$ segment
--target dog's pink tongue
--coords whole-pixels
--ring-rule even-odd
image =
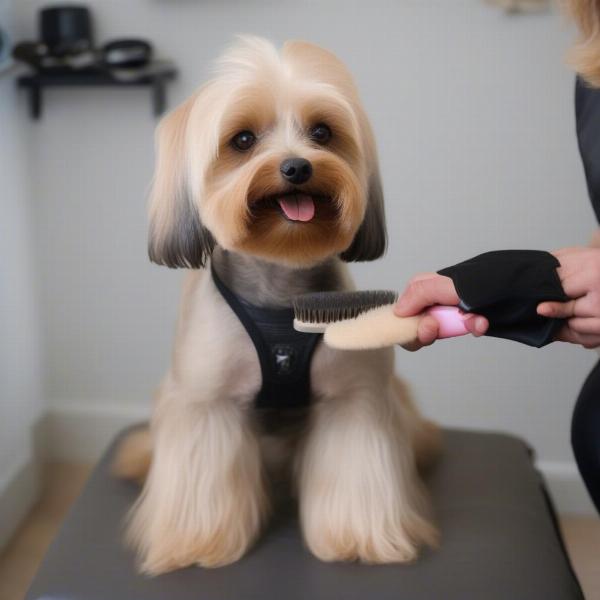
[[[288,219],[295,221],[308,222],[314,217],[315,209],[314,201],[311,196],[304,194],[295,194],[293,195],[284,196],[278,199],[279,204]]]

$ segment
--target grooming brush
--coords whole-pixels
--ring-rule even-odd
[[[396,291],[374,290],[372,291],[336,292],[320,292],[300,295],[294,298],[294,328],[298,331],[310,333],[324,333],[324,342],[331,347],[346,350],[372,349],[390,346],[397,344],[403,345],[416,341],[419,322],[427,315],[433,316],[439,323],[439,338],[462,336],[469,333],[465,325],[466,314],[456,306],[432,306],[419,315],[408,317],[397,317],[392,310],[399,296]]]

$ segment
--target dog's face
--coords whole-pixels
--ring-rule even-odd
[[[149,251],[152,261],[174,267],[202,267],[216,242],[225,249],[249,254],[274,262],[300,267],[308,266],[338,253],[346,260],[371,260],[382,255],[386,242],[382,196],[374,140],[350,74],[335,55],[306,42],[287,42],[279,53],[269,42],[258,38],[245,38],[221,59],[216,77],[161,122],[158,132],[158,159],[151,198]]]

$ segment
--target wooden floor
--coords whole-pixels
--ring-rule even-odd
[[[40,501],[34,508],[22,526],[0,556],[0,600],[22,600],[29,584],[39,565],[51,540],[57,531],[70,505],[79,493],[91,470],[91,466],[59,463],[48,465],[45,477],[45,483]],[[576,571],[584,591],[587,600],[600,600],[600,519],[593,518],[562,516],[561,521],[564,537]]]
[[[562,516],[561,521],[561,529],[574,567],[584,592],[586,600],[600,600],[600,518],[573,517]]]
[[[90,465],[81,465],[58,463],[46,465],[41,498],[28,517],[0,556],[0,600],[22,600],[33,577],[49,545],[74,499],[78,496],[91,470]]]

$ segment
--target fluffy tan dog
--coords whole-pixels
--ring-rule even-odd
[[[122,443],[114,467],[118,475],[145,481],[143,490],[131,513],[127,537],[137,550],[143,572],[156,574],[193,564],[214,568],[240,559],[258,537],[270,510],[274,480],[287,471],[297,492],[302,531],[308,548],[323,561],[360,560],[371,563],[405,562],[414,559],[421,544],[435,544],[436,532],[427,515],[427,504],[417,468],[434,456],[438,430],[419,416],[393,372],[393,349],[343,353],[318,344],[310,364],[310,397],[305,408],[259,410],[253,405],[262,383],[258,354],[241,323],[216,287],[207,260],[225,286],[250,306],[288,308],[294,295],[304,292],[353,288],[343,261],[372,260],[383,254],[386,239],[382,195],[373,136],[350,73],[334,55],[307,42],[287,42],[280,51],[264,39],[245,37],[220,59],[215,77],[161,122],[158,132],[158,156],[151,200],[149,253],[153,261],[167,266],[192,268],[185,281],[171,369],[160,386],[150,432],[135,432]]]

